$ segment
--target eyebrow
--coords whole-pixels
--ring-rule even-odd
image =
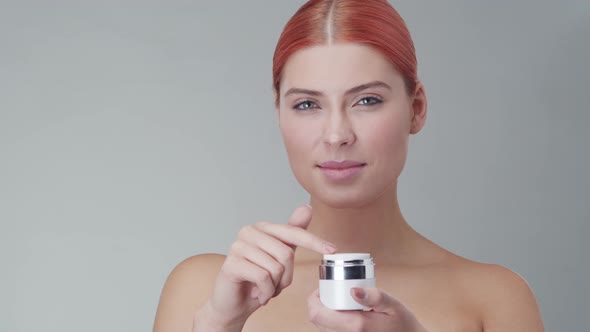
[[[381,81],[375,81],[368,83],[359,85],[350,89],[345,92],[345,95],[348,95],[360,92],[369,88],[376,87],[383,87],[391,90],[391,87],[387,84]],[[305,89],[297,88],[291,88],[284,95],[284,98],[292,94],[306,94],[317,97],[324,96],[322,92],[314,90]]]

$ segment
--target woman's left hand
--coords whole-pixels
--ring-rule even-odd
[[[353,288],[350,293],[357,302],[372,309],[368,311],[338,311],[329,309],[322,304],[319,297],[319,290],[315,290],[308,299],[308,308],[310,321],[322,331],[354,332],[365,331],[377,332],[381,331],[394,332],[428,332],[417,320],[414,314],[405,306],[400,302],[384,291],[377,288]]]

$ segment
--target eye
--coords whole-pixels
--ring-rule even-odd
[[[302,111],[314,108],[318,107],[316,106],[318,105],[309,100],[305,100],[305,101],[298,103],[292,108],[298,111]]]
[[[382,103],[382,100],[376,97],[372,96],[366,96],[359,100],[360,101],[356,104],[363,106],[368,106]]]

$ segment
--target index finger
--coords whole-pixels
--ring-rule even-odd
[[[294,249],[297,247],[301,247],[323,254],[330,254],[336,252],[336,246],[322,239],[308,231],[299,227],[290,225],[280,224],[275,224],[267,222],[256,222],[256,228],[273,237],[290,246]]]

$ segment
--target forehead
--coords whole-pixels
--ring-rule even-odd
[[[336,93],[341,92],[351,87],[377,80],[382,81],[393,87],[403,83],[402,77],[393,66],[381,53],[369,46],[352,43],[335,43],[337,44],[315,46],[296,51],[289,59],[283,69],[281,85],[281,91],[283,92],[292,87],[305,88],[324,91],[330,91]]]

